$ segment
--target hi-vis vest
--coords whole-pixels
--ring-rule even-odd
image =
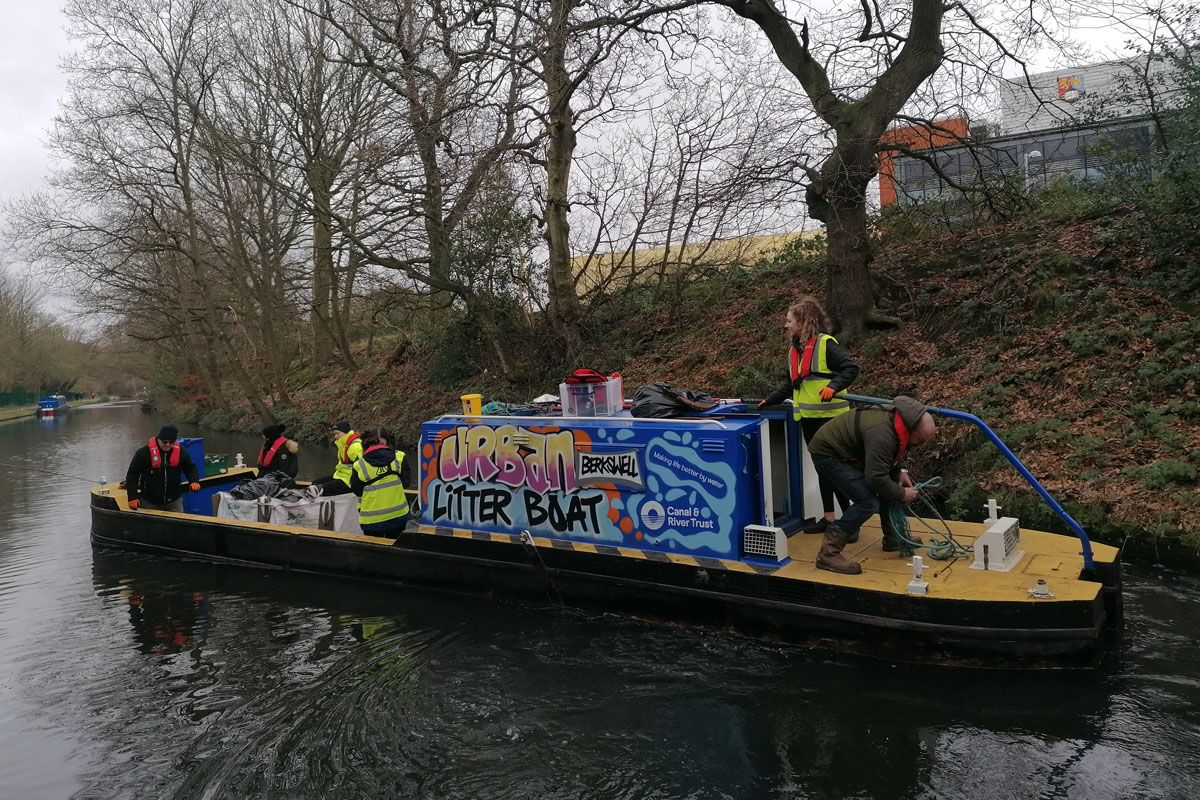
[[[352,430],[336,442],[338,461],[334,469],[333,477],[349,486],[354,463],[362,456],[362,446],[359,434]]]
[[[837,374],[830,371],[827,359],[827,348],[830,341],[837,343],[835,338],[827,334],[819,333],[806,343],[802,352],[794,346],[790,349],[789,359],[790,375],[793,382],[793,419],[798,421],[803,417],[815,418],[835,417],[849,410],[849,401],[836,397],[829,402],[821,402],[820,392]],[[795,389],[795,381],[801,378],[801,388]]]
[[[400,475],[400,471],[404,453],[397,450],[392,462],[382,467],[377,467],[367,462],[364,457],[359,457],[352,467],[364,485],[363,492],[358,504],[360,525],[370,525],[389,521],[403,516],[409,512],[409,506]],[[365,450],[364,454],[383,447],[381,444]]]

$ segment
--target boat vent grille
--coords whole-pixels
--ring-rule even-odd
[[[768,584],[768,596],[770,600],[807,605],[818,605],[815,587],[811,584],[784,578],[770,578]]]
[[[742,547],[743,556],[750,556],[782,561],[787,558],[787,540],[782,530],[776,527],[750,525],[745,527],[743,534]]]
[[[973,546],[975,560],[971,567],[976,569],[1007,572],[1012,570],[1025,555],[1021,547],[1019,523],[1015,517],[1001,517],[989,522],[988,526],[976,540]]]
[[[724,440],[716,439],[700,439],[700,452],[715,454],[723,454],[726,448]]]

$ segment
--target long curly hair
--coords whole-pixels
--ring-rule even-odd
[[[802,295],[798,301],[788,308],[788,312],[801,326],[803,335],[797,338],[801,341],[807,341],[817,334],[822,332],[831,333],[833,326],[828,314],[815,296],[811,295]]]

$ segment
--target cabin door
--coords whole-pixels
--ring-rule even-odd
[[[798,426],[790,418],[790,411],[778,417],[765,418],[760,421],[760,465],[763,517],[762,524],[782,528],[787,534],[797,530],[804,521],[803,474],[797,465],[801,464],[801,444]]]

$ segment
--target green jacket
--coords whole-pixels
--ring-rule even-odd
[[[904,491],[898,482],[899,464],[895,462],[900,449],[900,440],[894,424],[894,414],[898,411],[905,426],[911,431],[916,427],[927,406],[910,397],[897,396],[893,406],[874,407],[853,410],[834,419],[822,426],[808,445],[810,453],[853,462],[862,469],[869,486],[880,498],[898,502],[903,501]]]

